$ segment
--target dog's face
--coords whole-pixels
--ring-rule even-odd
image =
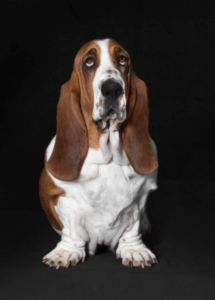
[[[128,90],[127,88],[130,75],[131,62],[129,54],[124,49],[124,48],[115,41],[106,39],[107,40],[98,40],[93,43],[87,44],[80,50],[82,59],[81,63],[82,67],[83,76],[86,80],[86,85],[88,85],[87,91],[92,101],[92,118],[100,130],[105,128],[109,119],[116,120],[121,124],[126,118],[126,109]],[[90,81],[91,86],[88,86]]]

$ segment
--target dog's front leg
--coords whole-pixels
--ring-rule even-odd
[[[77,215],[75,207],[74,202],[66,197],[60,197],[57,205],[56,210],[60,219],[64,226],[61,233],[61,240],[54,249],[43,257],[43,262],[47,264],[51,267],[57,267],[55,268],[64,267],[75,266],[79,262],[85,260],[85,247],[86,241],[88,237],[81,223],[81,219]],[[73,206],[71,210],[72,203]]]
[[[146,246],[143,242],[142,240],[142,236],[139,231],[140,226],[140,222],[141,221],[137,220],[131,229],[127,231],[125,231],[119,240],[118,246],[116,252],[117,259],[118,258],[122,258],[122,264],[126,266],[142,267],[143,268],[146,266],[150,266],[155,263],[157,263],[157,261],[156,257]]]

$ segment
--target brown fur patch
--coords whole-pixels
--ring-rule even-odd
[[[58,230],[62,230],[63,226],[63,225],[58,216],[55,210],[55,205],[57,205],[58,200],[59,196],[64,194],[64,190],[56,186],[53,182],[45,169],[43,169],[43,170],[40,177],[39,184],[39,191],[40,199],[42,207],[46,214],[49,221],[54,228]]]

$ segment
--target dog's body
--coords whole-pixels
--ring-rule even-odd
[[[98,244],[104,244],[110,247],[121,258],[124,265],[145,266],[153,264],[157,261],[155,255],[142,243],[142,233],[148,225],[145,210],[145,205],[149,192],[157,188],[157,153],[155,144],[149,136],[148,129],[148,106],[146,86],[133,72],[129,55],[122,46],[113,40],[105,39],[91,41],[82,47],[77,54],[71,79],[62,88],[58,106],[57,125],[57,133],[46,150],[45,167],[40,178],[40,196],[42,206],[51,224],[57,232],[61,233],[61,239],[56,248],[44,257],[44,262],[55,267],[75,265],[80,261],[84,261],[87,244],[89,254],[94,254]]]

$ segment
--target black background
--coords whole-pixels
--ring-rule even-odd
[[[1,239],[0,298],[5,299],[140,299],[215,299],[215,186],[214,182],[215,154],[214,138],[215,120],[215,2],[211,1],[132,1],[90,3],[60,1],[56,3],[37,1],[7,1],[1,4],[0,15],[0,146],[0,177]],[[45,150],[56,130],[56,109],[61,85],[69,79],[72,70],[74,57],[81,46],[92,39],[111,37],[122,44],[131,55],[135,71],[146,83],[148,90],[150,113],[150,134],[157,145],[159,158],[158,190],[150,195],[147,205],[147,209],[152,225],[152,232],[145,237],[145,242],[157,255],[160,264],[145,269],[124,267],[114,254],[101,248],[95,256],[89,257],[86,262],[73,268],[56,270],[41,263],[42,257],[54,248],[59,238],[50,225],[40,205],[38,190],[38,180],[42,169]]]

